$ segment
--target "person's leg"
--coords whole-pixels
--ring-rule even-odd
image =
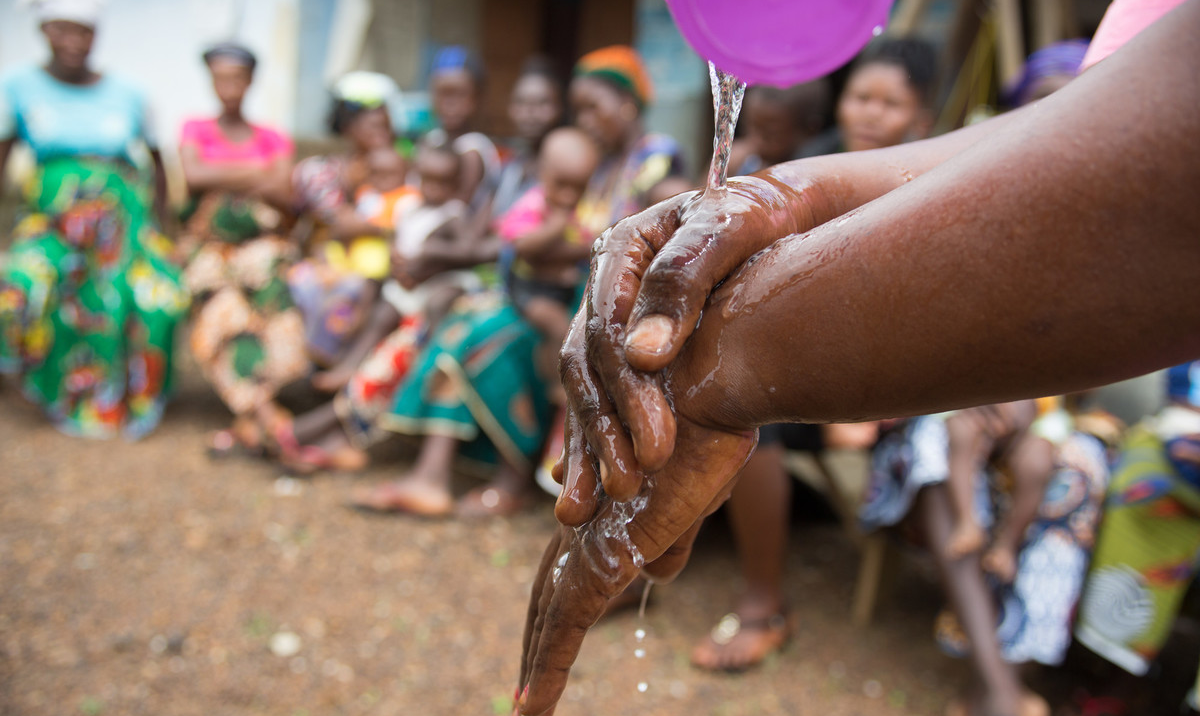
[[[340,429],[339,418],[332,402],[327,402],[313,409],[295,416],[292,425],[293,435],[300,444],[315,444],[325,437],[331,432]]]
[[[547,296],[535,295],[528,298],[522,308],[523,316],[539,333],[543,339],[538,348],[536,360],[539,373],[547,386],[550,400],[556,405],[565,405],[565,394],[562,389],[558,372],[558,361],[559,351],[569,329],[571,315],[563,304]]]
[[[975,481],[991,448],[991,442],[973,410],[961,410],[945,419],[948,437],[948,475],[946,483],[953,510],[954,526],[947,540],[936,544],[945,546],[946,555],[951,559],[961,558],[978,552],[987,544],[987,535],[974,514],[974,499]]]
[[[453,437],[438,435],[426,435],[416,461],[408,474],[395,481],[356,491],[351,500],[353,505],[365,509],[388,512],[407,512],[429,516],[447,516],[453,509],[454,504],[451,489],[453,461],[459,446],[459,441]]]
[[[488,483],[467,493],[456,502],[455,513],[461,517],[479,517],[502,516],[516,513],[529,504],[534,482],[529,469],[522,469],[512,464],[507,460],[501,459],[500,464]]]
[[[355,371],[375,347],[395,329],[400,320],[400,315],[391,304],[379,298],[379,282],[369,280],[368,284],[373,287],[372,298],[365,319],[350,344],[339,358],[336,364],[327,370],[314,373],[311,380],[313,386],[320,391],[331,393],[338,391],[349,382]]]
[[[1016,438],[1007,458],[1008,467],[1014,482],[1012,504],[1008,514],[997,530],[992,545],[984,554],[981,564],[984,569],[1006,583],[1011,583],[1016,576],[1017,556],[1029,526],[1036,517],[1054,469],[1055,448],[1050,442],[1026,431]]]
[[[1013,666],[1003,660],[996,633],[997,622],[992,594],[985,583],[977,555],[970,555],[960,558],[951,558],[938,545],[944,545],[951,535],[954,527],[954,515],[947,489],[939,484],[923,488],[918,497],[915,514],[937,564],[947,596],[970,642],[970,658],[982,690],[978,704],[978,713],[990,716],[1017,716],[1022,713],[1022,686]]]
[[[783,644],[790,632],[786,619],[782,582],[789,532],[790,505],[792,484],[783,466],[784,447],[781,442],[773,442],[759,447],[744,466],[725,508],[730,521],[745,589],[738,598],[733,612],[738,622],[726,618],[692,650],[692,664],[704,669],[739,670],[754,666]]]

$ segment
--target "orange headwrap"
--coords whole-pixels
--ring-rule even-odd
[[[574,76],[593,76],[605,79],[630,93],[641,107],[653,101],[653,87],[645,66],[637,52],[628,46],[614,45],[593,51],[583,56],[578,62],[575,68]]]

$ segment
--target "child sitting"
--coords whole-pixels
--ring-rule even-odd
[[[1017,556],[1026,532],[1036,516],[1054,467],[1055,445],[1062,443],[1071,433],[1071,420],[1053,398],[1042,404],[1043,413],[1039,415],[1039,401],[1028,400],[952,412],[945,415],[949,443],[947,483],[955,513],[955,525],[946,546],[947,556],[953,560],[977,552],[986,546],[988,536],[976,517],[975,504],[976,478],[990,462],[1011,482],[1011,505],[1003,522],[996,531],[992,545],[982,557],[981,566],[1005,583],[1011,582],[1016,574]]]
[[[388,282],[384,290],[385,299],[404,317],[423,315],[425,334],[429,333],[447,313],[453,301],[466,290],[479,285],[478,277],[470,270],[450,270],[426,276],[423,258],[431,252],[453,251],[455,239],[462,233],[468,210],[466,203],[457,197],[464,159],[449,145],[425,143],[418,149],[416,168],[419,179],[419,194],[405,199],[397,214],[395,228],[395,241],[392,251],[394,281]]]
[[[408,170],[408,162],[390,146],[371,150],[366,157],[366,178],[355,194],[355,213],[367,223],[379,229],[377,234],[361,235],[345,241],[328,241],[323,248],[325,262],[336,276],[364,278],[365,282],[344,281],[353,291],[353,308],[346,320],[346,333],[354,337],[347,346],[336,356],[330,355],[323,362],[331,367],[313,374],[312,383],[320,391],[335,392],[343,386],[371,347],[395,327],[396,317],[391,308],[379,300],[383,281],[388,278],[390,266],[390,237],[397,217],[416,190],[405,183]]]
[[[557,354],[568,330],[571,315],[576,309],[578,289],[584,274],[579,263],[587,259],[592,247],[580,240],[578,231],[572,224],[575,209],[599,160],[599,151],[587,134],[575,128],[565,127],[553,131],[545,138],[538,160],[539,183],[522,196],[497,222],[497,234],[512,247],[505,252],[506,281],[511,301],[525,320],[535,327],[543,338],[539,352],[539,367],[548,385],[558,387]]]

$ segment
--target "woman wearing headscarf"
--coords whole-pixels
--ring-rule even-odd
[[[296,212],[313,224],[307,244],[314,257],[294,265],[286,277],[292,297],[304,317],[306,346],[311,359],[323,368],[332,368],[360,346],[355,342],[361,334],[386,335],[400,318],[386,302],[373,300],[376,291],[368,276],[343,263],[325,260],[324,245],[369,237],[389,237],[394,228],[373,222],[356,212],[355,195],[367,178],[368,155],[377,150],[386,151],[394,148],[395,138],[387,105],[399,92],[394,82],[386,76],[375,72],[350,72],[335,84],[331,131],[348,141],[344,152],[308,158],[298,163],[293,174]]]
[[[16,142],[27,144],[36,159],[36,174],[26,186],[25,214],[14,232],[13,243],[0,274],[0,370],[17,376],[22,390],[64,432],[92,437],[143,436],[158,424],[169,388],[174,327],[188,306],[188,296],[168,255],[171,246],[158,230],[153,204],[161,220],[165,206],[165,180],[144,94],[121,77],[95,72],[88,61],[102,4],[99,0],[41,0],[31,3],[52,53],[46,66],[19,69],[0,80],[0,175]],[[153,182],[139,170],[132,151],[139,145],[148,150],[153,163]]]
[[[292,302],[285,279],[286,269],[300,257],[297,249],[280,234],[291,202],[290,177],[294,149],[291,140],[276,130],[247,122],[241,108],[252,81],[257,59],[247,48],[229,42],[212,46],[203,56],[222,110],[216,118],[192,119],[184,124],[180,141],[181,164],[190,195],[178,252],[186,260],[185,283],[192,294],[195,312],[190,345],[201,371],[236,417],[232,428],[214,434],[209,452],[219,456],[239,450],[259,451],[264,441],[253,414],[278,410],[273,399],[281,387],[304,376],[311,366],[305,354],[303,322]]]
[[[466,516],[504,514],[517,510],[527,501],[536,459],[540,454],[554,413],[532,355],[540,338],[499,291],[466,298],[416,359],[390,410],[379,417],[374,427],[424,438],[413,471],[399,480],[358,492],[353,501],[362,508],[432,515],[456,513]],[[594,138],[604,157],[577,208],[572,240],[589,244],[613,223],[657,200],[666,181],[683,173],[678,143],[666,136],[645,133],[640,113],[652,98],[652,87],[643,64],[631,47],[613,46],[588,54],[578,62],[570,89],[570,102],[578,126]],[[458,453],[499,464],[489,483],[454,501],[450,489],[452,463]]]

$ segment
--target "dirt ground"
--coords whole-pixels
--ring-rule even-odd
[[[518,518],[474,523],[368,516],[345,508],[344,501],[354,482],[384,480],[404,468],[405,451],[397,449],[366,475],[289,479],[262,461],[209,461],[203,450],[205,435],[227,420],[222,406],[186,366],[182,384],[161,428],[143,442],[96,442],[60,436],[8,386],[0,391],[0,715],[275,715],[507,714],[517,674],[522,623],[532,573],[553,521],[549,498]],[[730,606],[738,582],[727,530],[720,522],[707,529],[692,563],[674,584],[655,588],[644,624],[649,632],[646,660],[633,659],[636,614],[618,615],[598,625],[585,644],[559,714],[565,716],[612,714],[895,714],[937,714],[966,675],[963,665],[941,656],[931,642],[931,621],[940,603],[936,586],[917,572],[901,578],[868,630],[854,631],[847,620],[858,555],[833,520],[798,520],[788,567],[788,594],[800,627],[788,650],[746,675],[713,675],[693,670],[686,660],[691,646]]]

